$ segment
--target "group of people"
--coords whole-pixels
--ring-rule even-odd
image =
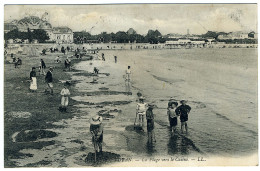
[[[181,105],[179,107],[177,101],[170,100],[168,103],[167,112],[167,116],[169,121],[170,129],[172,136],[174,136],[176,132],[176,127],[178,123],[178,117],[180,117],[181,127],[181,133],[185,132],[184,131],[184,126],[187,134],[188,132],[188,127],[187,123],[188,119],[188,116],[192,108],[188,105],[186,100],[182,100],[180,101]],[[141,95],[139,95],[139,102],[137,103],[136,112],[136,116],[134,124],[136,128],[137,117],[139,121],[138,124],[139,128],[143,128],[140,130],[143,130],[144,122],[145,117],[146,117],[147,123],[147,127],[148,143],[156,142],[154,130],[155,126],[154,125],[154,115],[153,110],[155,106],[151,104],[148,104],[144,102],[144,97]],[[90,131],[92,135],[92,142],[94,146],[95,152],[102,152],[103,134],[104,124],[103,126],[102,120],[103,120],[101,116],[97,115],[90,119]]]
[[[45,75],[45,79],[46,87],[44,92],[47,94],[48,93],[50,93],[51,95],[55,94],[53,92],[53,74],[52,76],[53,71],[53,67],[49,67],[49,69],[46,74],[45,71],[46,65],[43,59],[40,60],[41,65],[39,67],[39,75]],[[64,86],[60,93],[61,97],[61,105],[59,109],[60,111],[65,112],[67,111],[67,107],[69,102],[70,90],[69,92],[68,86],[70,85],[68,81],[67,80],[64,84]],[[37,83],[36,72],[36,68],[34,67],[32,67],[32,69],[30,73],[30,87],[29,87],[31,92],[35,92],[37,89]],[[66,61],[69,60],[69,66],[70,64],[70,60],[67,58],[65,61],[65,68],[67,67],[68,69],[68,66],[66,66]],[[70,70],[70,65],[69,68]]]

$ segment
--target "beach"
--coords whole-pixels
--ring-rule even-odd
[[[89,119],[97,114],[104,117],[104,151],[120,155],[121,158],[139,160],[146,158],[174,157],[178,156],[191,157],[197,156],[218,157],[247,157],[258,152],[257,143],[258,136],[257,125],[257,49],[238,49],[228,48],[224,49],[196,48],[198,49],[118,50],[100,50],[98,54],[90,54],[94,60],[85,57],[81,60],[72,59],[73,69],[68,72],[63,71],[63,63],[55,65],[54,60],[57,55],[61,56],[63,60],[72,53],[66,55],[49,53],[45,56],[33,57],[21,56],[24,64],[19,68],[14,68],[13,64],[5,64],[5,167],[76,167],[89,166],[85,159],[89,153],[94,151],[89,130]],[[189,117],[189,135],[179,134],[175,137],[171,137],[168,126],[168,120],[166,112],[168,102],[171,97],[180,104],[180,100],[185,99],[192,108]],[[145,98],[145,102],[154,105],[156,142],[152,145],[147,144],[147,131],[142,132],[134,130],[134,124],[137,100],[137,92],[141,92]],[[42,94],[45,88],[43,76],[37,76],[39,89],[36,93],[30,93],[28,80],[31,67],[39,65],[40,58],[45,58],[47,67],[54,66],[54,96]],[[60,101],[59,93],[64,80],[69,80],[73,83],[70,87],[71,95],[68,113],[60,113],[58,109]],[[44,136],[40,136],[26,140],[14,141],[14,137],[27,130],[44,130]],[[123,77],[127,66],[131,66],[131,84],[127,86]],[[94,66],[98,68],[100,73],[96,75],[92,74]],[[105,54],[106,61],[101,61],[101,53]],[[118,164],[117,160],[102,166]],[[114,56],[118,57],[117,63],[114,62]],[[180,123],[178,123],[178,132],[180,132]],[[25,112],[24,116],[21,112]]]

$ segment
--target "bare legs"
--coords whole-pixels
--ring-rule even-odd
[[[187,121],[183,122],[181,122],[181,130],[182,134],[183,132],[184,126],[187,134],[188,132],[188,130]]]
[[[139,125],[143,127],[144,125],[144,115],[140,114],[139,115]]]

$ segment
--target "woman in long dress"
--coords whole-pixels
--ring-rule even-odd
[[[30,86],[30,90],[32,91],[36,91],[37,89],[37,83],[36,74],[35,67],[32,67],[32,71],[30,73],[30,81],[31,79]]]

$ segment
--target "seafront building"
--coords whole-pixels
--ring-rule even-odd
[[[14,20],[9,22],[5,22],[4,25],[4,32],[6,33],[12,30],[17,29],[21,32],[27,32],[29,28],[32,31],[38,29],[40,29],[45,30],[48,35],[50,39],[47,41],[51,41],[57,43],[73,43],[73,31],[69,28],[65,26],[66,27],[51,27],[53,26],[49,23],[48,14],[45,13],[42,17],[43,18],[40,18],[36,16],[31,16],[25,17],[19,20]]]

